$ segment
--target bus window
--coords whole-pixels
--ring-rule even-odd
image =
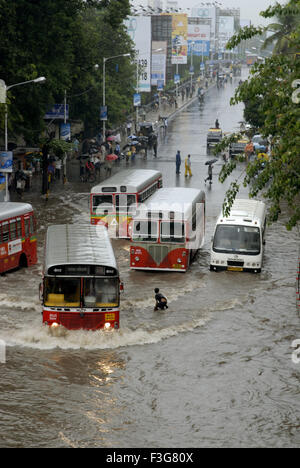
[[[9,229],[8,224],[7,222],[2,224],[2,241],[3,243],[8,242],[9,238]]]
[[[126,213],[130,210],[132,213],[133,209],[135,213],[136,203],[136,195],[130,194],[129,195],[125,194],[120,194],[122,195],[116,195],[116,210],[122,212]]]
[[[135,221],[134,223],[133,234],[133,240],[136,241],[147,241],[156,242],[158,238],[158,226],[156,221],[152,221],[148,220],[150,221]]]
[[[25,237],[27,238],[29,237],[30,227],[30,220],[29,218],[25,218],[24,220],[25,224]]]
[[[180,222],[172,221],[174,222],[162,222],[161,225],[161,242],[165,242],[184,243],[185,241],[185,227],[184,223]]]
[[[113,196],[111,195],[94,195],[93,198],[93,212],[102,213],[106,211],[109,212],[113,211]]]
[[[250,255],[258,255],[260,252],[260,233],[259,228],[255,227],[242,226],[234,225],[218,225],[216,231],[214,238],[213,245],[213,250],[216,252],[223,252],[246,253]]]
[[[85,278],[84,281],[84,302],[83,307],[117,307],[119,302],[118,298],[119,292],[119,283],[117,278]]]
[[[55,307],[80,307],[80,279],[74,278],[52,278],[48,277],[50,278],[45,278],[45,285],[44,289],[45,293],[45,305]]]
[[[11,221],[10,224],[10,239],[11,241],[16,239],[17,235],[16,237],[16,223],[15,221]]]
[[[16,222],[17,228],[17,238],[21,238],[22,236],[22,225],[21,220],[19,217]]]
[[[35,221],[33,216],[31,216],[30,219],[30,233],[31,235],[34,234],[35,230]]]

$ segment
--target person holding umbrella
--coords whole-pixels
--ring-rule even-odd
[[[212,184],[212,166],[217,160],[218,159],[214,159],[209,161],[208,161],[204,164],[208,165],[208,176],[205,180],[205,185],[206,183],[206,181],[209,180],[209,183]]]
[[[178,149],[176,156],[176,174],[180,174],[181,158],[180,152]]]

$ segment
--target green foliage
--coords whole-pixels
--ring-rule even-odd
[[[260,194],[270,202],[270,221],[277,221],[283,203],[287,204],[290,216],[286,225],[287,229],[292,229],[300,220],[299,198],[300,182],[300,160],[299,156],[300,138],[300,105],[296,98],[300,94],[295,88],[295,84],[300,77],[300,61],[295,59],[295,53],[281,53],[278,46],[278,53],[267,59],[261,64],[255,64],[251,70],[250,76],[237,90],[234,97],[231,101],[232,105],[242,102],[246,103],[247,115],[250,122],[259,126],[259,132],[265,137],[271,139],[271,158],[264,166],[257,160],[247,166],[243,184],[250,187],[250,198]],[[277,4],[273,7],[270,7],[261,15],[268,18],[275,14],[282,18],[289,15],[298,15],[300,4],[300,0],[292,0],[284,6]],[[293,26],[288,32],[284,29],[284,33],[289,43],[289,51],[300,50],[300,21],[292,21]],[[240,40],[251,37],[259,28],[246,29],[231,40],[231,45],[238,44]],[[237,192],[237,185],[233,185],[226,197],[225,204],[227,210]],[[221,181],[225,180],[235,167],[226,166],[219,176]],[[253,118],[257,105],[258,119]]]
[[[129,0],[70,0],[66,1],[56,0],[0,0],[0,78],[4,80],[7,86],[21,82],[31,80],[39,76],[46,76],[46,84],[29,84],[11,89],[8,93],[9,138],[22,134],[29,145],[34,144],[45,126],[43,118],[46,111],[56,103],[63,103],[65,90],[67,91],[70,119],[82,119],[87,126],[99,126],[99,110],[102,103],[102,62],[104,57],[131,52],[132,44],[122,24],[129,11]],[[119,60],[119,74],[113,73],[113,64],[107,67],[107,91],[112,100],[109,104],[109,118],[112,125],[117,119],[117,109],[129,110],[134,82],[134,68],[130,64],[130,58]],[[3,106],[0,105],[1,126],[4,130],[3,115]],[[116,92],[110,93],[110,87],[117,87]],[[94,64],[99,64],[98,72],[94,68]]]

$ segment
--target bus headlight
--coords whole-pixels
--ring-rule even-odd
[[[106,322],[104,326],[105,329],[109,329],[111,326],[112,325],[108,322]]]
[[[55,328],[59,327],[59,324],[55,322],[54,321],[51,325],[51,328]]]

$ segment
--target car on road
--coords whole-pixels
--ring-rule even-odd
[[[250,141],[246,138],[242,138],[235,142],[233,142],[230,144],[229,151],[229,155],[230,157],[234,157],[245,152],[245,148],[247,144]]]
[[[208,150],[211,146],[214,146],[221,142],[222,138],[222,130],[218,128],[209,128],[207,135],[207,146]]]

